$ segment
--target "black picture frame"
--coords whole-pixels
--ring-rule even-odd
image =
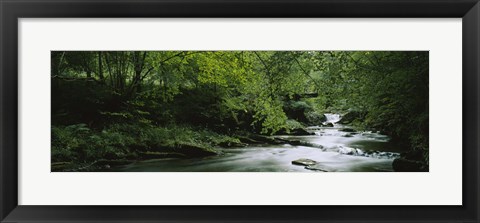
[[[0,81],[0,222],[242,222],[479,222],[479,162],[479,116],[480,22],[480,5],[477,0],[241,0],[120,0],[116,1],[102,0],[0,0],[0,13],[1,17],[0,34],[1,38],[0,63],[1,72]],[[18,55],[18,18],[72,18],[74,17],[100,18],[165,17],[211,17],[215,18],[234,17],[298,17],[399,18],[462,18],[463,34],[463,155],[463,206],[458,206],[28,206],[18,205],[18,121],[18,77],[17,73]]]

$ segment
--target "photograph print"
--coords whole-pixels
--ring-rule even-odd
[[[51,172],[307,172],[313,174],[325,174],[329,172],[429,172],[429,51],[51,51]]]

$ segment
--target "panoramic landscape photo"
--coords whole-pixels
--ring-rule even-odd
[[[320,174],[326,172],[429,172],[429,51],[51,51],[51,172],[307,172]]]

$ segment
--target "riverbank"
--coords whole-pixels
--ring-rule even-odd
[[[399,157],[399,152],[394,152],[402,148],[389,146],[388,137],[377,133],[365,132],[352,132],[349,128],[338,127],[320,127],[314,134],[300,136],[294,135],[280,135],[268,137],[255,135],[250,140],[257,137],[265,143],[259,144],[251,144],[243,147],[217,148],[220,153],[214,156],[186,158],[168,158],[145,160],[112,168],[110,171],[123,172],[389,172],[393,171],[392,164],[395,158]],[[310,162],[299,162],[306,159]],[[352,134],[354,136],[346,136]]]
[[[252,171],[299,171],[297,167],[293,167],[295,159],[310,159],[316,161],[315,165],[307,165],[300,168],[312,171],[393,171],[392,166],[393,159],[398,158],[399,154],[396,149],[389,146],[388,137],[377,133],[367,132],[359,132],[346,126],[328,127],[315,127],[303,129],[303,135],[297,131],[293,131],[288,134],[268,136],[239,131],[228,134],[223,134],[206,129],[200,129],[187,126],[171,126],[165,127],[118,125],[111,126],[100,131],[87,128],[84,124],[75,126],[55,127],[52,132],[52,153],[52,171],[136,171],[146,164],[145,171],[153,169],[157,171],[203,171],[215,171],[210,166],[220,165],[216,171],[235,171],[247,167],[239,167],[225,161],[229,157],[236,157],[249,165]],[[280,169],[272,170],[273,166],[264,167],[266,163],[274,163]],[[209,160],[220,164],[210,164],[201,168]],[[258,160],[258,156],[265,156],[264,160]],[[333,165],[336,161],[342,163]]]
[[[298,145],[303,144],[298,140],[288,140],[240,131],[228,134],[224,134],[203,128],[194,128],[190,126],[182,126],[172,125],[164,127],[157,127],[149,125],[113,125],[101,130],[90,129],[84,124],[52,127],[52,162],[51,167],[52,171],[98,171],[107,170],[115,166],[123,165],[143,160],[173,158],[192,158],[212,156],[221,154],[220,148],[244,147],[248,145],[276,145],[288,143]]]
[[[52,171],[92,171],[104,169],[117,165],[122,165],[126,163],[141,160],[156,158],[181,157],[199,157],[219,154],[214,148],[218,146],[241,146],[242,144],[239,139],[225,135],[219,134],[207,129],[197,129],[187,126],[181,126],[173,125],[162,127],[158,127],[150,125],[132,124],[117,124],[106,127],[100,130],[88,128],[85,124],[77,124],[79,125],[61,126],[56,126],[52,127]]]

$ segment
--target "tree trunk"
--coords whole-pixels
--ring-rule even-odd
[[[101,81],[103,82],[104,80],[103,72],[102,61],[102,53],[100,50],[98,53],[98,75]]]

